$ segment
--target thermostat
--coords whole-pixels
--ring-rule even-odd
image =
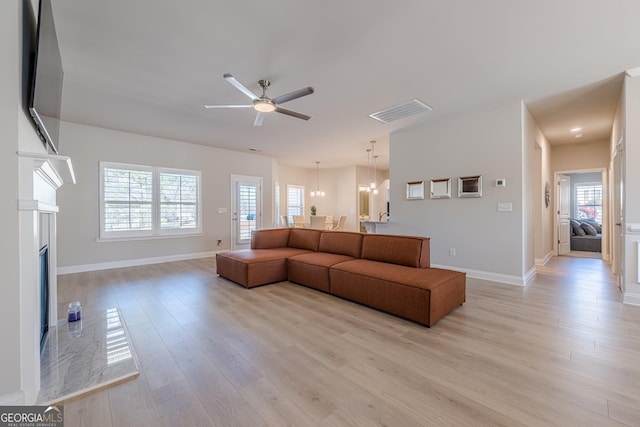
[[[497,179],[496,182],[496,187],[505,187],[506,185],[506,179]]]

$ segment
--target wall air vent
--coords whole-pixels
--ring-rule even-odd
[[[432,108],[417,99],[413,99],[413,100],[391,107],[369,115],[372,118],[384,123],[388,123],[420,113],[432,110]]]

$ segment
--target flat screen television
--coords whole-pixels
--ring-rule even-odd
[[[51,0],[40,0],[39,5],[36,42],[36,50],[31,85],[29,111],[36,125],[39,136],[50,149],[57,154],[59,146],[59,128],[63,81],[63,69],[54,20]]]

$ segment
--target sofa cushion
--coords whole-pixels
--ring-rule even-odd
[[[598,234],[602,233],[602,229],[601,224],[598,224],[595,220],[591,219],[585,219],[587,220],[582,220],[581,223],[586,223],[590,225],[595,229]]]
[[[355,258],[359,258],[361,254],[363,234],[361,233],[336,231],[334,232],[323,232],[321,236],[318,250],[321,252],[325,252],[344,255]]]
[[[317,252],[322,231],[311,229],[295,228],[289,230],[289,237],[287,246],[294,248],[304,249]]]
[[[581,224],[581,228],[585,231],[586,235],[595,236],[598,234],[596,229],[590,224],[587,222],[582,222]]]
[[[324,252],[310,252],[303,254],[293,256],[287,259],[288,280],[297,283],[319,290],[326,292],[330,292],[329,269],[332,266],[342,262],[353,260],[354,258],[349,256]]]
[[[365,234],[363,237],[361,258],[366,259],[411,267],[422,268],[430,268],[430,259],[429,238],[408,236],[373,234]]]
[[[574,219],[571,219],[570,222],[571,229],[572,231],[572,235],[584,236],[587,233],[582,228],[580,222]]]
[[[460,305],[465,302],[466,274],[449,270],[427,268],[423,269],[390,264],[361,259],[336,264],[330,268],[331,294],[345,298],[430,326]]]
[[[288,243],[290,229],[286,228],[282,228],[280,229],[272,229],[258,230],[252,233],[251,246],[252,249],[265,249],[286,247]]]
[[[233,259],[249,264],[280,259],[285,259],[292,256],[310,252],[310,251],[301,249],[284,247],[285,248],[263,249],[248,249],[228,251],[217,254],[221,257]]]
[[[277,248],[273,249],[235,250],[216,254],[216,270],[219,275],[248,288],[261,285],[287,280],[287,274],[286,259],[290,256],[310,252],[306,250],[291,248]]]

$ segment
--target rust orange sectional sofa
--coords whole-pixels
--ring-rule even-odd
[[[430,268],[429,238],[421,237],[324,231],[308,229],[283,228],[256,231],[252,238],[251,249],[224,252],[216,255],[217,272],[221,276],[248,288],[288,280],[390,313],[425,325],[430,326],[465,302],[466,288],[466,273],[449,270]]]

